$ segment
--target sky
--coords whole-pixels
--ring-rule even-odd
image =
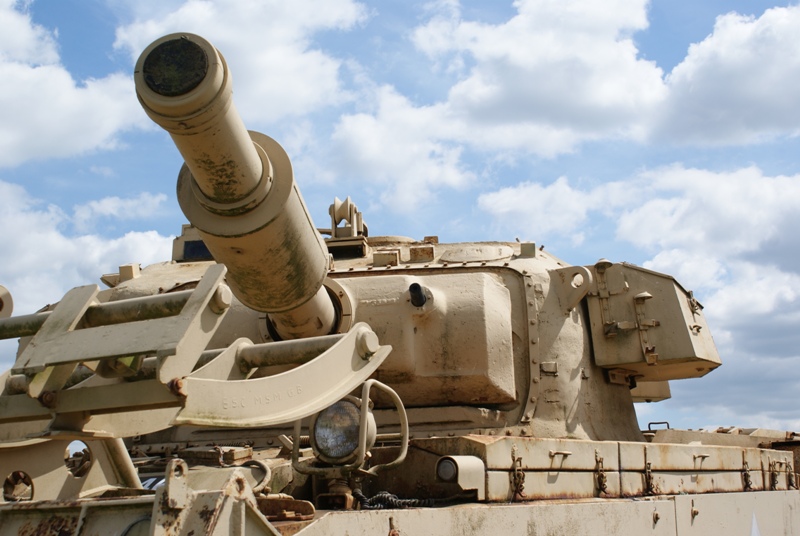
[[[640,422],[669,421],[672,427],[743,426],[800,431],[800,233],[800,7],[796,2],[696,0],[463,0],[385,2],[346,0],[0,0],[0,207],[5,229],[0,235],[0,283],[12,291],[17,315],[59,300],[70,287],[91,283],[129,262],[148,264],[169,259],[172,239],[185,221],[175,201],[175,180],[182,160],[167,136],[146,118],[135,97],[132,75],[134,62],[147,43],[178,30],[203,35],[222,51],[232,71],[236,104],[247,126],[276,138],[291,156],[297,180],[313,218],[324,228],[332,198],[352,196],[374,235],[439,236],[440,242],[529,239],[571,264],[593,264],[600,258],[633,263],[673,275],[701,301],[724,365],[704,378],[671,382],[672,400],[637,406]],[[16,342],[0,344],[0,364],[11,366]]]

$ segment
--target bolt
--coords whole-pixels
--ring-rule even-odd
[[[359,354],[365,360],[371,357],[381,348],[376,334],[370,330],[364,329],[357,335],[356,347]]]
[[[168,389],[175,395],[185,397],[188,396],[184,390],[185,383],[183,378],[176,378],[169,381],[167,385]]]
[[[56,393],[53,391],[44,391],[39,395],[39,400],[42,405],[48,408],[52,408],[55,406],[56,398]]]
[[[653,522],[655,525],[659,521],[660,517],[659,513],[656,511],[654,511],[653,514]]]
[[[219,285],[216,289],[209,303],[209,307],[215,314],[221,314],[231,306],[232,302],[232,292],[227,285]]]

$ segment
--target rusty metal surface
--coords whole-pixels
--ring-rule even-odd
[[[306,501],[283,497],[266,497],[257,499],[258,507],[261,513],[265,515],[270,522],[279,521],[304,521],[313,519],[315,514],[315,509],[312,503]]]

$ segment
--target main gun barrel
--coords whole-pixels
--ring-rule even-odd
[[[268,313],[280,338],[294,338],[328,334],[336,328],[336,310],[323,284],[329,265],[329,255],[323,239],[316,230],[294,180],[290,160],[281,146],[266,135],[247,131],[233,103],[231,77],[223,56],[206,40],[193,34],[181,33],[162,37],[146,48],[137,62],[134,74],[137,95],[148,116],[168,132],[185,161],[178,178],[178,201],[186,217],[197,228],[213,257],[228,267],[228,283],[239,300],[250,308]]]

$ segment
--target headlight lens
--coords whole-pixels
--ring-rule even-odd
[[[334,404],[317,414],[312,425],[311,436],[312,444],[320,459],[333,464],[342,464],[354,461],[354,457],[358,448],[361,410],[357,404],[352,401],[345,399]],[[374,419],[370,413],[368,420],[367,441],[368,450],[374,443],[376,432]]]

